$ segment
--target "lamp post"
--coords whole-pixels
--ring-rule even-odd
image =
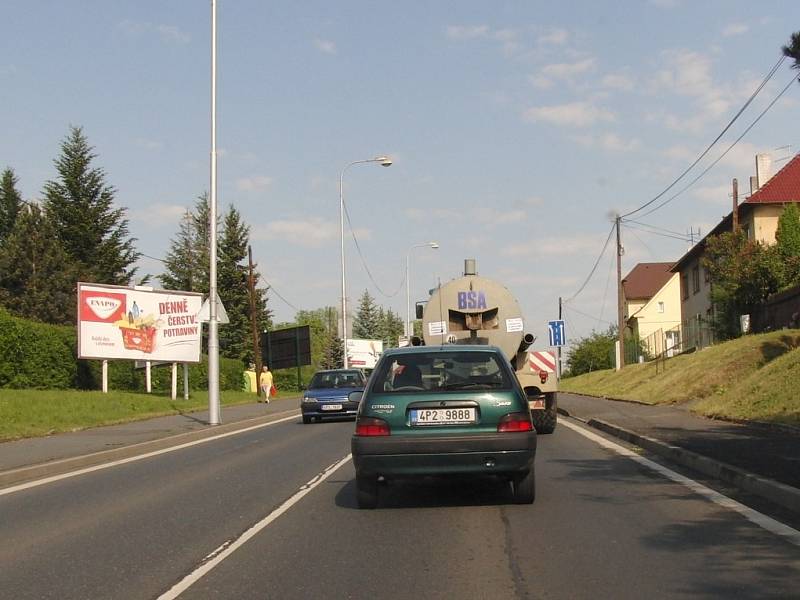
[[[340,174],[339,190],[340,204],[340,233],[341,255],[341,270],[342,278],[341,285],[342,295],[341,299],[342,317],[343,355],[343,360],[344,368],[349,368],[349,363],[347,352],[347,321],[346,288],[345,251],[344,234],[344,210],[343,187],[343,179],[345,171],[352,166],[356,164],[371,163],[379,163],[381,166],[388,167],[392,165],[392,160],[387,156],[380,156],[370,159],[358,160],[351,162],[344,167]]]
[[[406,274],[407,308],[406,331],[406,337],[409,343],[409,345],[413,332],[411,327],[410,310],[410,273],[409,264],[411,251],[416,248],[423,247],[429,247],[433,249],[438,249],[439,245],[436,241],[429,242],[413,245],[408,249],[406,259]]]
[[[217,290],[217,161],[216,126],[217,35],[216,0],[212,0],[212,29],[211,33],[212,43],[211,72],[211,136],[210,197],[209,209],[210,225],[210,239],[209,298],[208,379],[209,407],[209,425],[217,425],[221,424],[219,386],[219,352]]]

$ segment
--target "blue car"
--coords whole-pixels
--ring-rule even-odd
[[[359,404],[359,400],[350,400],[350,395],[354,392],[363,392],[366,382],[363,372],[357,369],[335,369],[316,372],[304,393],[301,405],[303,423],[308,424],[314,419],[320,421],[325,417],[356,417]]]

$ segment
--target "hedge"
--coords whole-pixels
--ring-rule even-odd
[[[78,360],[77,355],[77,335],[74,327],[45,324],[12,316],[0,306],[0,388],[67,389],[100,389],[102,385],[102,360]],[[110,390],[141,391],[145,389],[145,369],[135,369],[133,360],[109,360],[108,378]],[[220,357],[220,390],[242,390],[244,365],[241,361]],[[189,380],[191,389],[208,389],[208,358],[203,354],[201,363],[189,365]],[[171,369],[169,364],[151,369],[151,382],[154,390],[169,390],[171,386]],[[182,385],[183,370],[179,367],[179,389]]]

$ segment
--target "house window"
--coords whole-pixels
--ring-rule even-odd
[[[693,293],[695,294],[699,293],[700,289],[700,283],[699,266],[695,265],[692,271],[692,283]]]
[[[665,303],[662,301],[661,301],[657,303],[657,312],[660,313],[664,313],[665,311]]]
[[[685,300],[689,298],[688,274],[683,273],[681,277],[682,299]]]

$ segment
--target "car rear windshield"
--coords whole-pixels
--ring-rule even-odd
[[[315,373],[308,387],[309,389],[332,388],[338,388],[361,387],[365,384],[362,374],[357,371],[345,371],[343,372],[323,372]]]
[[[512,390],[510,367],[505,364],[505,359],[495,352],[432,351],[428,353],[417,353],[392,357],[387,356],[382,359],[372,376],[372,393],[395,393],[468,390]]]

